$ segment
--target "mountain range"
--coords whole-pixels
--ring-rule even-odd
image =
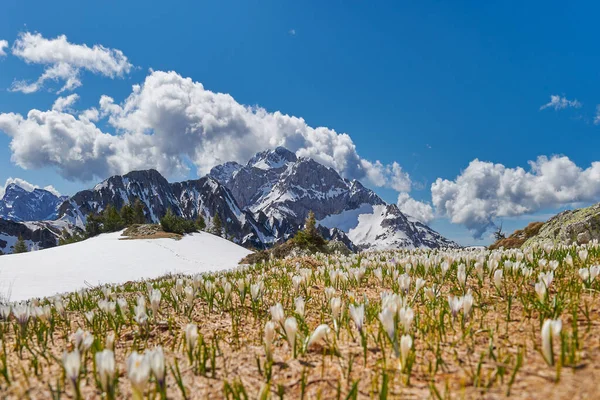
[[[124,175],[112,176],[88,190],[83,190],[68,198],[60,198],[40,188],[28,193],[14,184],[9,186],[0,202],[1,218],[15,224],[10,231],[0,225],[0,241],[4,237],[5,246],[0,242],[0,250],[10,253],[10,236],[14,237],[17,225],[28,227],[27,221],[38,221],[36,225],[56,233],[57,229],[84,229],[87,214],[101,212],[110,204],[118,209],[140,198],[144,206],[147,220],[156,224],[169,208],[176,214],[192,220],[202,215],[210,226],[215,215],[219,214],[227,237],[244,246],[254,248],[266,248],[290,238],[301,228],[308,213],[312,210],[319,223],[319,230],[326,239],[341,241],[353,250],[397,248],[426,248],[459,247],[419,221],[402,213],[395,204],[387,204],[375,193],[356,180],[343,179],[335,170],[309,158],[299,157],[282,147],[257,153],[245,166],[235,162],[228,162],[214,167],[207,176],[194,180],[170,183],[156,170],[134,171]],[[50,247],[47,239],[44,243],[37,243],[39,247]]]

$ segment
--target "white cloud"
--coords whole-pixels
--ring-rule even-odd
[[[71,110],[71,106],[79,99],[79,95],[77,94],[71,94],[71,95],[64,97],[58,97],[55,101],[52,107],[52,110],[61,112],[66,110],[70,111]]]
[[[598,125],[599,123],[600,125],[600,105],[597,105],[596,110],[596,114],[594,120],[594,124]]]
[[[8,47],[8,41],[4,40],[0,40],[0,57],[5,56],[6,56],[6,52],[4,49]]]
[[[101,45],[95,45],[91,48],[86,45],[73,44],[68,41],[66,36],[62,35],[52,39],[47,39],[38,33],[25,32],[20,34],[12,47],[12,54],[31,64],[40,64],[46,66],[44,73],[34,82],[18,80],[13,83],[11,90],[26,93],[32,93],[41,89],[47,80],[62,81],[63,85],[58,93],[69,91],[81,86],[80,73],[84,70],[100,75],[112,78],[121,77],[130,72],[132,66],[121,50],[107,48]]]
[[[11,137],[12,160],[23,168],[32,169],[52,166],[66,179],[89,180],[128,172],[135,169],[155,168],[170,178],[187,175],[190,161],[196,167],[198,175],[204,175],[215,165],[228,161],[245,162],[258,151],[282,145],[302,156],[310,157],[337,170],[345,177],[365,180],[373,185],[408,192],[411,187],[410,176],[396,163],[385,165],[378,161],[369,161],[360,157],[350,136],[325,127],[311,127],[301,118],[239,104],[230,94],[216,93],[205,89],[202,84],[183,77],[174,72],[151,71],[143,84],[134,86],[131,94],[120,105],[108,96],[101,96],[98,109],[92,108],[78,114],[63,107],[64,99],[50,111],[31,110],[25,117],[14,113],[0,114],[0,129]],[[118,134],[114,135],[102,131],[95,123],[100,118],[105,118]]]
[[[567,108],[579,108],[583,105],[576,99],[572,100],[568,100],[565,96],[562,97],[558,95],[550,95],[550,101],[540,107],[540,110],[543,110],[547,108],[552,108],[555,110],[559,110]]]
[[[587,169],[581,169],[566,156],[554,156],[550,158],[542,156],[535,161],[529,161],[530,171],[520,168],[508,168],[501,164],[473,160],[465,170],[453,181],[438,178],[431,188],[433,202],[437,213],[449,217],[452,223],[464,224],[479,239],[492,224],[497,217],[511,217],[535,212],[544,208],[564,205],[580,202],[592,202],[600,199],[600,162],[593,162]]]
[[[402,191],[398,197],[397,204],[400,210],[404,213],[426,224],[434,219],[434,214],[432,206],[429,204],[424,202],[418,201],[410,197],[408,193]]]
[[[6,189],[9,185],[13,183],[27,191],[31,192],[35,189],[40,187],[30,183],[22,179],[9,177],[6,181],[4,187],[0,186],[0,200],[4,196]],[[47,186],[43,188],[57,196],[60,196],[60,193],[52,186]]]

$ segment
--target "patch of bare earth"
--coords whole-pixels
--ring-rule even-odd
[[[178,240],[182,238],[182,235],[166,232],[162,229],[160,225],[156,224],[145,224],[141,225],[134,225],[128,228],[124,231],[122,236],[120,240],[152,239],[156,239],[169,238]]]

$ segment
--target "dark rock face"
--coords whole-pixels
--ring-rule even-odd
[[[283,148],[279,147],[274,150],[268,150],[257,154],[243,167],[236,163],[235,168],[225,165],[213,168],[210,175],[227,187],[241,208],[252,213],[255,219],[271,231],[274,238],[279,242],[290,238],[301,228],[308,214],[312,209],[317,220],[323,220],[349,212],[348,218],[358,218],[352,211],[361,209],[367,206],[377,207],[378,213],[383,205],[385,216],[375,219],[377,227],[360,226],[361,229],[378,231],[376,235],[363,235],[359,245],[356,241],[352,246],[363,249],[375,248],[418,247],[436,248],[443,247],[458,247],[455,243],[448,240],[422,223],[406,216],[394,205],[387,205],[380,197],[357,181],[344,179],[334,170],[308,158],[299,158],[293,153]],[[352,232],[338,229],[338,235],[343,234],[346,242],[352,243]],[[343,226],[358,225],[358,220],[352,224],[347,221],[339,221]],[[353,234],[358,239],[360,234]]]
[[[54,247],[58,244],[58,238],[60,234],[60,226],[55,226],[51,223],[41,222],[22,223],[0,218],[0,251],[6,254],[13,253],[13,247],[19,237],[26,241],[30,250]]]
[[[148,170],[144,171],[134,171],[122,176],[113,176],[102,182],[90,190],[85,190],[77,193],[61,206],[59,210],[59,218],[66,217],[69,221],[81,227],[84,225],[86,217],[89,213],[99,214],[110,204],[119,209],[126,204],[131,204],[135,199],[139,199],[145,204],[145,214],[148,221],[157,222],[176,201],[168,181],[159,173],[155,170]]]
[[[58,214],[58,210],[61,204],[66,200],[65,196],[58,196],[46,190],[37,188],[32,191],[28,191],[13,183],[7,186],[4,196],[0,200],[0,218],[16,221],[34,221],[55,219]]]
[[[147,221],[157,224],[169,209],[175,214],[188,219],[195,219],[201,214],[209,226],[217,213],[221,219],[224,230],[224,236],[231,238],[236,242],[249,247],[262,248],[270,233],[254,220],[251,214],[240,209],[229,190],[211,177],[170,184],[161,174],[154,170],[135,171],[122,176],[114,176],[100,183],[92,189],[79,192],[62,205],[59,211],[59,217],[83,229],[87,217],[90,213],[99,214],[110,204],[118,209],[127,204],[133,204],[137,198],[144,204],[144,210]]]

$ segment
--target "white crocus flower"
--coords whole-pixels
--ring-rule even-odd
[[[194,349],[197,343],[199,337],[197,325],[191,323],[186,325],[185,330],[185,335],[187,347],[189,352],[193,352]]]
[[[329,326],[325,324],[322,324],[317,327],[310,336],[306,343],[305,347],[307,350],[313,345],[317,343],[323,339],[329,334],[330,330]]]
[[[114,352],[109,349],[105,349],[101,351],[96,353],[95,356],[96,368],[98,376],[98,380],[103,391],[106,392],[110,392],[112,387],[115,374],[115,361]]]
[[[562,324],[561,320],[545,320],[543,324],[541,333],[542,339],[542,352],[546,362],[551,366],[554,365],[553,339],[558,339],[562,328]]]
[[[150,296],[150,300],[152,313],[153,317],[157,316],[158,311],[162,297],[162,293],[161,291],[157,289],[153,289]]]
[[[77,392],[79,391],[78,384],[81,365],[81,359],[79,350],[75,349],[74,351],[70,352],[64,352],[63,354],[62,361],[66,376],[72,384]]]
[[[569,266],[573,267],[574,264],[572,256],[569,254],[567,254],[564,259],[564,260]]]
[[[412,348],[413,342],[412,337],[409,335],[404,335],[401,337],[400,344],[401,366],[403,370],[406,368],[407,362],[408,357]]]
[[[272,360],[273,343],[275,336],[276,325],[273,321],[269,321],[265,324],[264,333],[264,338],[265,352],[268,360]]]
[[[457,278],[458,282],[461,287],[465,287],[467,278],[466,271],[466,265],[462,263],[458,265],[457,272]]]
[[[364,304],[361,304],[357,306],[350,304],[349,309],[350,316],[354,322],[355,325],[358,331],[362,334],[362,330],[363,326],[365,313],[364,308]]]
[[[394,318],[395,312],[389,307],[385,307],[379,315],[379,319],[387,334],[391,341],[395,343],[395,325]]]
[[[293,317],[288,317],[284,323],[284,328],[286,335],[287,340],[295,356],[296,342],[296,336],[298,328],[296,319]]]
[[[414,318],[414,312],[412,308],[407,306],[400,308],[398,312],[399,318],[400,323],[402,324],[405,332],[409,331],[412,325]]]
[[[425,280],[421,278],[417,278],[415,281],[415,293],[418,293],[421,288],[423,288],[426,282]]]
[[[77,349],[81,352],[85,352],[85,351],[89,350],[93,343],[94,339],[93,335],[87,331],[83,331],[80,327],[72,336],[73,341],[76,349]]]
[[[149,379],[151,370],[149,361],[147,357],[134,351],[127,359],[127,374],[132,386],[133,392],[133,397],[140,400],[143,399],[145,388]]]
[[[493,281],[494,279],[494,284],[498,290],[500,290],[502,286],[503,276],[503,270],[499,269],[495,271],[494,274]]]
[[[335,297],[330,299],[330,307],[332,316],[334,323],[334,327],[337,332],[338,328],[337,325],[342,312],[342,302],[340,298],[339,297]]]
[[[285,317],[284,309],[280,303],[277,303],[277,304],[271,307],[270,306],[271,319],[275,322],[281,325],[283,324]]]
[[[300,317],[304,318],[305,310],[305,302],[303,297],[297,297],[294,302],[295,304],[295,311]]]
[[[463,305],[463,298],[461,297],[449,296],[448,298],[448,302],[453,318],[456,318],[459,311],[462,309]]]
[[[535,291],[540,302],[544,302],[546,298],[547,293],[547,289],[546,285],[543,281],[539,280],[535,285]]]
[[[474,302],[474,298],[470,292],[463,296],[462,304],[463,302],[463,314],[465,318],[469,318],[472,308]]]
[[[165,362],[165,358],[163,350],[161,346],[157,346],[156,348],[147,352],[147,356],[149,360],[151,370],[158,384],[161,388],[164,386],[165,380],[166,369]]]
[[[262,297],[263,289],[264,291],[264,286],[263,281],[258,281],[258,282],[251,285],[250,286],[250,297],[252,297],[252,301],[256,302],[257,301]]]

